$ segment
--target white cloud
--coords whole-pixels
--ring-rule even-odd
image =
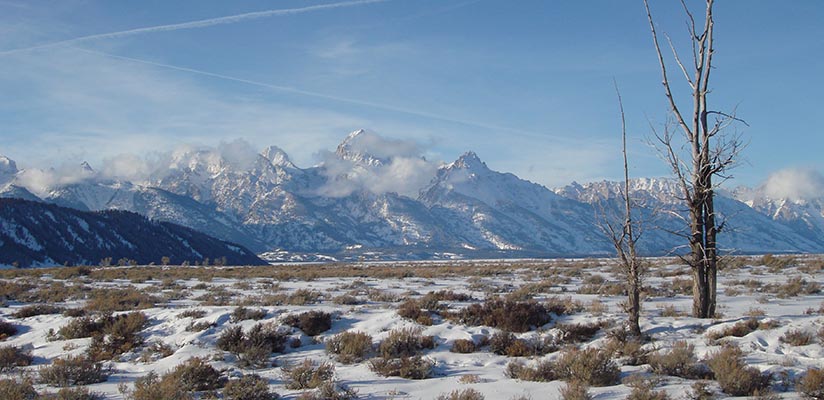
[[[765,193],[771,198],[776,199],[806,200],[817,198],[824,197],[824,175],[817,171],[807,168],[788,168],[772,173],[767,179],[763,185]]]
[[[382,160],[376,164],[368,164],[348,159],[341,159],[337,154],[327,151],[319,153],[322,160],[323,172],[329,181],[319,189],[319,194],[334,197],[344,197],[356,191],[368,191],[376,194],[391,192],[416,198],[418,193],[434,177],[439,164],[425,159],[420,145],[414,141],[386,138],[367,131],[348,141],[348,152]]]

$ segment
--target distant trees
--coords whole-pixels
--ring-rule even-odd
[[[689,233],[685,234],[691,253],[683,259],[691,266],[693,281],[693,316],[700,318],[711,318],[715,313],[716,307],[718,246],[717,237],[724,223],[719,223],[714,202],[715,177],[722,181],[728,178],[727,171],[734,165],[743,146],[739,134],[730,134],[726,128],[737,122],[743,122],[734,115],[711,109],[708,104],[709,85],[714,51],[714,35],[713,0],[706,0],[703,27],[699,31],[695,17],[686,4],[685,0],[680,0],[686,16],[690,39],[692,59],[684,62],[669,37],[665,35],[673,56],[674,62],[682,73],[691,93],[692,101],[690,106],[684,107],[678,104],[672,92],[667,67],[659,41],[648,0],[643,0],[663,80],[663,88],[676,128],[671,129],[671,124],[667,124],[662,132],[653,132],[661,145],[662,152],[681,188],[681,199],[688,208],[688,219]],[[684,145],[675,143],[677,135],[685,141]]]

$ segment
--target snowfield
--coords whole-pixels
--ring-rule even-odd
[[[40,394],[57,392],[58,388],[42,382],[39,373],[56,359],[85,354],[92,346],[93,338],[67,338],[63,328],[79,318],[81,308],[92,321],[111,311],[115,317],[139,310],[148,318],[140,327],[135,347],[101,362],[112,370],[106,381],[87,385],[88,389],[106,399],[127,399],[118,386],[132,390],[135,380],[152,372],[161,376],[195,356],[209,362],[228,382],[253,373],[266,380],[270,390],[287,399],[306,398],[317,389],[291,389],[284,369],[309,360],[334,364],[333,380],[365,399],[433,399],[457,390],[474,389],[488,399],[529,399],[560,398],[564,380],[530,381],[508,377],[508,365],[520,361],[529,367],[546,360],[555,362],[572,347],[615,350],[615,341],[626,314],[622,311],[621,276],[610,259],[446,261],[437,262],[336,264],[293,264],[264,267],[198,267],[156,266],[113,268],[68,268],[0,271],[0,293],[5,299],[0,316],[18,331],[1,342],[0,346],[14,346],[33,355],[32,365],[9,368],[2,377],[21,380],[21,372],[30,376]],[[680,340],[694,346],[698,364],[730,343],[743,350],[745,364],[771,376],[769,384],[773,396],[789,399],[803,398],[795,382],[811,367],[824,369],[824,299],[819,282],[824,278],[824,258],[809,256],[731,258],[719,275],[719,313],[716,319],[704,320],[688,317],[692,302],[689,270],[672,259],[650,259],[641,324],[647,338],[637,354],[668,352]],[[326,343],[341,332],[356,331],[371,335],[373,348],[366,358],[380,357],[380,343],[401,327],[419,329],[422,336],[433,336],[434,347],[417,349],[424,360],[433,364],[427,379],[384,377],[372,370],[369,359],[345,364],[326,350]],[[550,322],[514,334],[532,353],[524,356],[495,354],[489,341],[502,329],[468,322],[461,310],[500,296],[515,303],[546,305]],[[588,389],[595,399],[626,399],[637,374],[674,399],[686,398],[696,380],[653,373],[646,356],[632,362],[626,354],[610,353],[610,358],[621,369],[618,383]],[[232,352],[218,349],[218,340],[234,325],[249,333],[256,324],[268,324],[286,340],[282,352],[268,352],[263,365],[250,366]],[[299,327],[297,316],[312,310],[331,314],[331,328],[311,337]],[[36,303],[61,307],[44,314],[27,316],[20,312]],[[451,352],[455,340],[471,340],[478,348],[470,353]],[[595,334],[569,339],[574,326],[594,326]],[[705,380],[718,398],[730,397],[715,380]],[[196,399],[223,394],[219,390],[195,393]],[[420,314],[407,319],[399,315],[399,308]],[[551,305],[566,307],[560,316]],[[739,330],[750,321],[754,331]],[[734,330],[740,337],[726,335]]]

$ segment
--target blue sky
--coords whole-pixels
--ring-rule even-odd
[[[642,1],[588,1],[410,0],[351,2],[334,7],[313,7],[338,2],[309,0],[257,1],[0,1],[0,151],[25,167],[45,167],[88,160],[96,166],[123,153],[142,155],[183,145],[215,145],[241,138],[260,149],[272,144],[284,148],[299,166],[307,167],[320,161],[319,151],[332,149],[351,131],[363,127],[390,138],[417,141],[428,159],[448,161],[471,149],[492,167],[552,187],[572,182],[620,178],[620,123],[612,78],[616,79],[622,91],[629,127],[632,176],[663,176],[669,171],[647,144],[651,124],[661,127],[668,115]],[[824,133],[817,117],[824,91],[824,3],[811,0],[790,2],[729,0],[716,4],[716,52],[710,101],[714,109],[735,110],[750,126],[740,128],[748,144],[732,184],[756,185],[776,171],[791,168],[823,170]],[[659,27],[683,45],[685,21],[677,1],[651,1]],[[150,28],[274,10],[265,16],[224,19],[194,27]],[[700,15],[702,3],[688,0]],[[678,79],[680,96],[687,95]]]

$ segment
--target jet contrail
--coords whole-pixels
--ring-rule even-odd
[[[268,89],[339,102],[400,113],[414,116],[495,131],[503,131],[540,139],[551,139],[555,141],[571,142],[570,138],[549,135],[513,128],[454,118],[428,112],[382,104],[355,99],[347,98],[285,86],[250,80],[192,68],[178,66],[108,53],[76,47],[71,47],[76,50],[88,53],[131,62],[184,72],[225,80],[231,81]]]
[[[341,2],[288,9],[268,10],[206,19],[180,23],[154,26],[85,36],[43,44],[22,48],[0,51],[0,56],[22,52],[79,43],[87,40],[115,38],[148,33],[200,28],[217,25],[237,23],[247,20],[305,13],[322,10],[349,7],[385,2],[391,0],[353,0]]]

